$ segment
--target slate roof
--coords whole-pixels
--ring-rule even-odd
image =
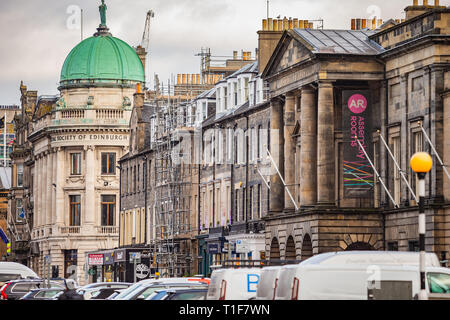
[[[312,53],[319,54],[340,54],[363,55],[376,55],[384,52],[385,50],[378,44],[370,39],[369,36],[375,33],[374,31],[362,30],[332,30],[310,29],[293,29],[296,34],[312,47]]]

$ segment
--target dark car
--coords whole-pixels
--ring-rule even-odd
[[[176,289],[174,290],[159,290],[155,292],[145,300],[206,300],[208,289]]]
[[[83,295],[84,299],[88,300],[92,299],[101,300],[105,299],[112,295],[116,291],[114,290],[126,289],[132,285],[132,283],[120,282],[103,282],[99,283],[92,283],[76,289],[77,293]]]
[[[48,282],[43,279],[17,279],[19,280],[14,280],[6,282],[4,286],[0,290],[0,295],[2,300],[17,300],[21,298],[26,294],[32,290],[37,289],[41,289],[48,288]],[[64,286],[56,282],[50,281],[50,288],[58,288],[65,289]]]
[[[20,300],[53,300],[61,293],[65,291],[65,289],[63,288],[47,288],[43,289],[34,289],[29,292],[23,296]]]

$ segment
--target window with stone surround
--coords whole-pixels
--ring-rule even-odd
[[[81,153],[71,153],[71,175],[81,175]]]
[[[70,195],[69,198],[70,202],[70,206],[69,213],[70,215],[69,220],[69,225],[72,226],[80,226],[81,224],[81,196],[79,195]]]
[[[22,199],[18,198],[16,200],[16,220],[17,222],[21,222],[25,219],[20,217],[21,214],[23,209],[23,204]]]
[[[423,133],[420,126],[417,122],[413,122],[415,123],[411,123],[410,140],[410,153],[409,158],[411,158],[415,153],[424,151],[424,140]],[[418,196],[418,175],[416,174],[410,169],[409,172],[409,178],[412,190],[415,192],[416,196]],[[410,199],[413,199],[413,197],[410,193]],[[415,205],[414,201],[412,204]]]
[[[114,175],[115,173],[116,159],[116,154],[114,153],[102,153],[101,156],[101,173],[105,175]]]
[[[116,202],[116,196],[114,195],[102,195],[101,198],[101,225],[104,226],[113,226],[115,225],[115,221],[114,216],[115,218]]]
[[[389,171],[390,183],[390,189],[393,197],[396,203],[400,206],[401,200],[401,177],[400,172],[396,166],[392,158],[389,156],[389,165],[390,173]],[[400,126],[396,126],[389,129],[389,147],[392,153],[396,160],[400,164],[401,162],[401,138],[400,134],[401,130]]]
[[[18,164],[17,167],[17,187],[23,187],[23,164]]]

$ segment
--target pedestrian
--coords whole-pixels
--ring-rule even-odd
[[[64,292],[58,297],[58,300],[84,300],[84,299],[83,295],[79,294],[73,286],[72,288],[72,285],[65,281],[66,288]]]

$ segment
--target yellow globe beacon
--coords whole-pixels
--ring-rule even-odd
[[[428,153],[424,152],[419,152],[415,154],[411,158],[410,162],[411,168],[414,172],[419,173],[427,173],[432,169],[433,163],[432,158]]]

